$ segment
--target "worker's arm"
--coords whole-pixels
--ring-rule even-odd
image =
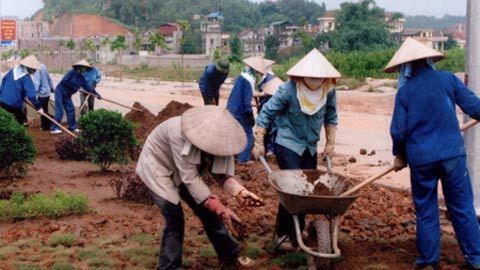
[[[394,111],[392,118],[390,129],[393,145],[393,155],[400,156],[404,157],[406,152],[405,147],[405,143],[407,131],[407,101],[404,95],[404,91],[400,90],[396,95]]]
[[[454,91],[455,103],[461,108],[463,112],[467,114],[472,118],[477,119],[475,120],[480,120],[480,99],[455,76],[454,74],[450,73],[450,77],[453,85]]]
[[[90,86],[85,78],[82,74],[78,74],[80,75],[78,76],[81,82],[81,87],[87,91],[97,96],[101,99],[101,95],[92,87]]]
[[[253,127],[255,124],[255,120],[253,112],[252,104],[253,92],[254,90],[249,82],[245,80],[242,80],[242,86],[241,84],[242,90],[242,96],[243,110],[244,108],[243,114],[244,120],[245,118],[248,124],[248,125]]]
[[[34,106],[37,111],[41,109],[41,105],[39,101],[37,100],[36,96],[36,92],[35,87],[31,78],[29,77],[31,76],[26,76],[22,78],[22,80],[23,88],[25,92],[25,95],[28,99]]]

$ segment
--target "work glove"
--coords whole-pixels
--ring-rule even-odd
[[[394,161],[394,171],[397,172],[407,167],[407,163],[404,157],[400,155],[396,155]]]
[[[232,220],[236,222],[241,223],[241,221],[239,217],[232,211],[220,202],[220,201],[217,196],[213,195],[212,195],[205,201],[204,205],[207,209],[211,211],[221,218],[227,228],[236,238],[237,234],[233,226]]]
[[[253,112],[248,112],[246,115],[246,120],[247,124],[251,127],[254,127],[255,125],[255,118]]]
[[[239,201],[241,206],[263,206],[264,204],[263,200],[261,199],[255,194],[251,192],[241,185],[235,178],[231,177],[230,177],[224,182],[223,187],[223,189],[228,193],[233,196]]]
[[[264,139],[264,137],[266,133],[266,129],[261,127],[257,127],[254,132],[254,146],[252,151],[252,155],[257,161],[260,157],[261,156],[265,156]]]
[[[336,133],[337,128],[336,125],[327,124],[326,126],[325,124],[326,142],[325,147],[321,155],[322,160],[325,160],[326,156],[333,157],[334,153],[334,149]]]
[[[37,110],[37,113],[41,115],[45,114],[44,113],[44,110],[41,108]]]

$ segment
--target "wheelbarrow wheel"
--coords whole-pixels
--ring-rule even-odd
[[[310,229],[309,238],[315,237],[316,243],[317,252],[330,254],[332,251],[331,228],[330,222],[326,217],[321,217],[312,222]],[[332,268],[332,261],[329,259],[319,258],[315,258],[309,255],[308,264],[308,270],[319,269],[323,269],[328,270]]]

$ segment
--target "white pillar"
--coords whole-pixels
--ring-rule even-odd
[[[467,0],[467,35],[466,72],[468,80],[468,87],[478,96],[480,96],[480,1],[476,0]],[[474,127],[465,132],[465,142],[468,164],[468,168],[470,173],[473,190],[474,191],[475,205],[477,215],[480,215],[480,127]],[[468,121],[468,116],[464,116],[464,121]]]

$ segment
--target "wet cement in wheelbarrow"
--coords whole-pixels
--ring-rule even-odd
[[[314,188],[312,192],[305,191],[304,195],[328,196],[337,196],[348,190],[351,185],[346,178],[341,176],[335,175],[329,175],[321,171],[317,170],[305,170],[303,172],[307,179],[306,179],[309,183],[314,184],[317,180],[321,179],[321,181],[316,183]],[[336,181],[332,188],[330,188],[326,185],[321,182],[324,181],[329,180],[329,178],[333,178]]]

